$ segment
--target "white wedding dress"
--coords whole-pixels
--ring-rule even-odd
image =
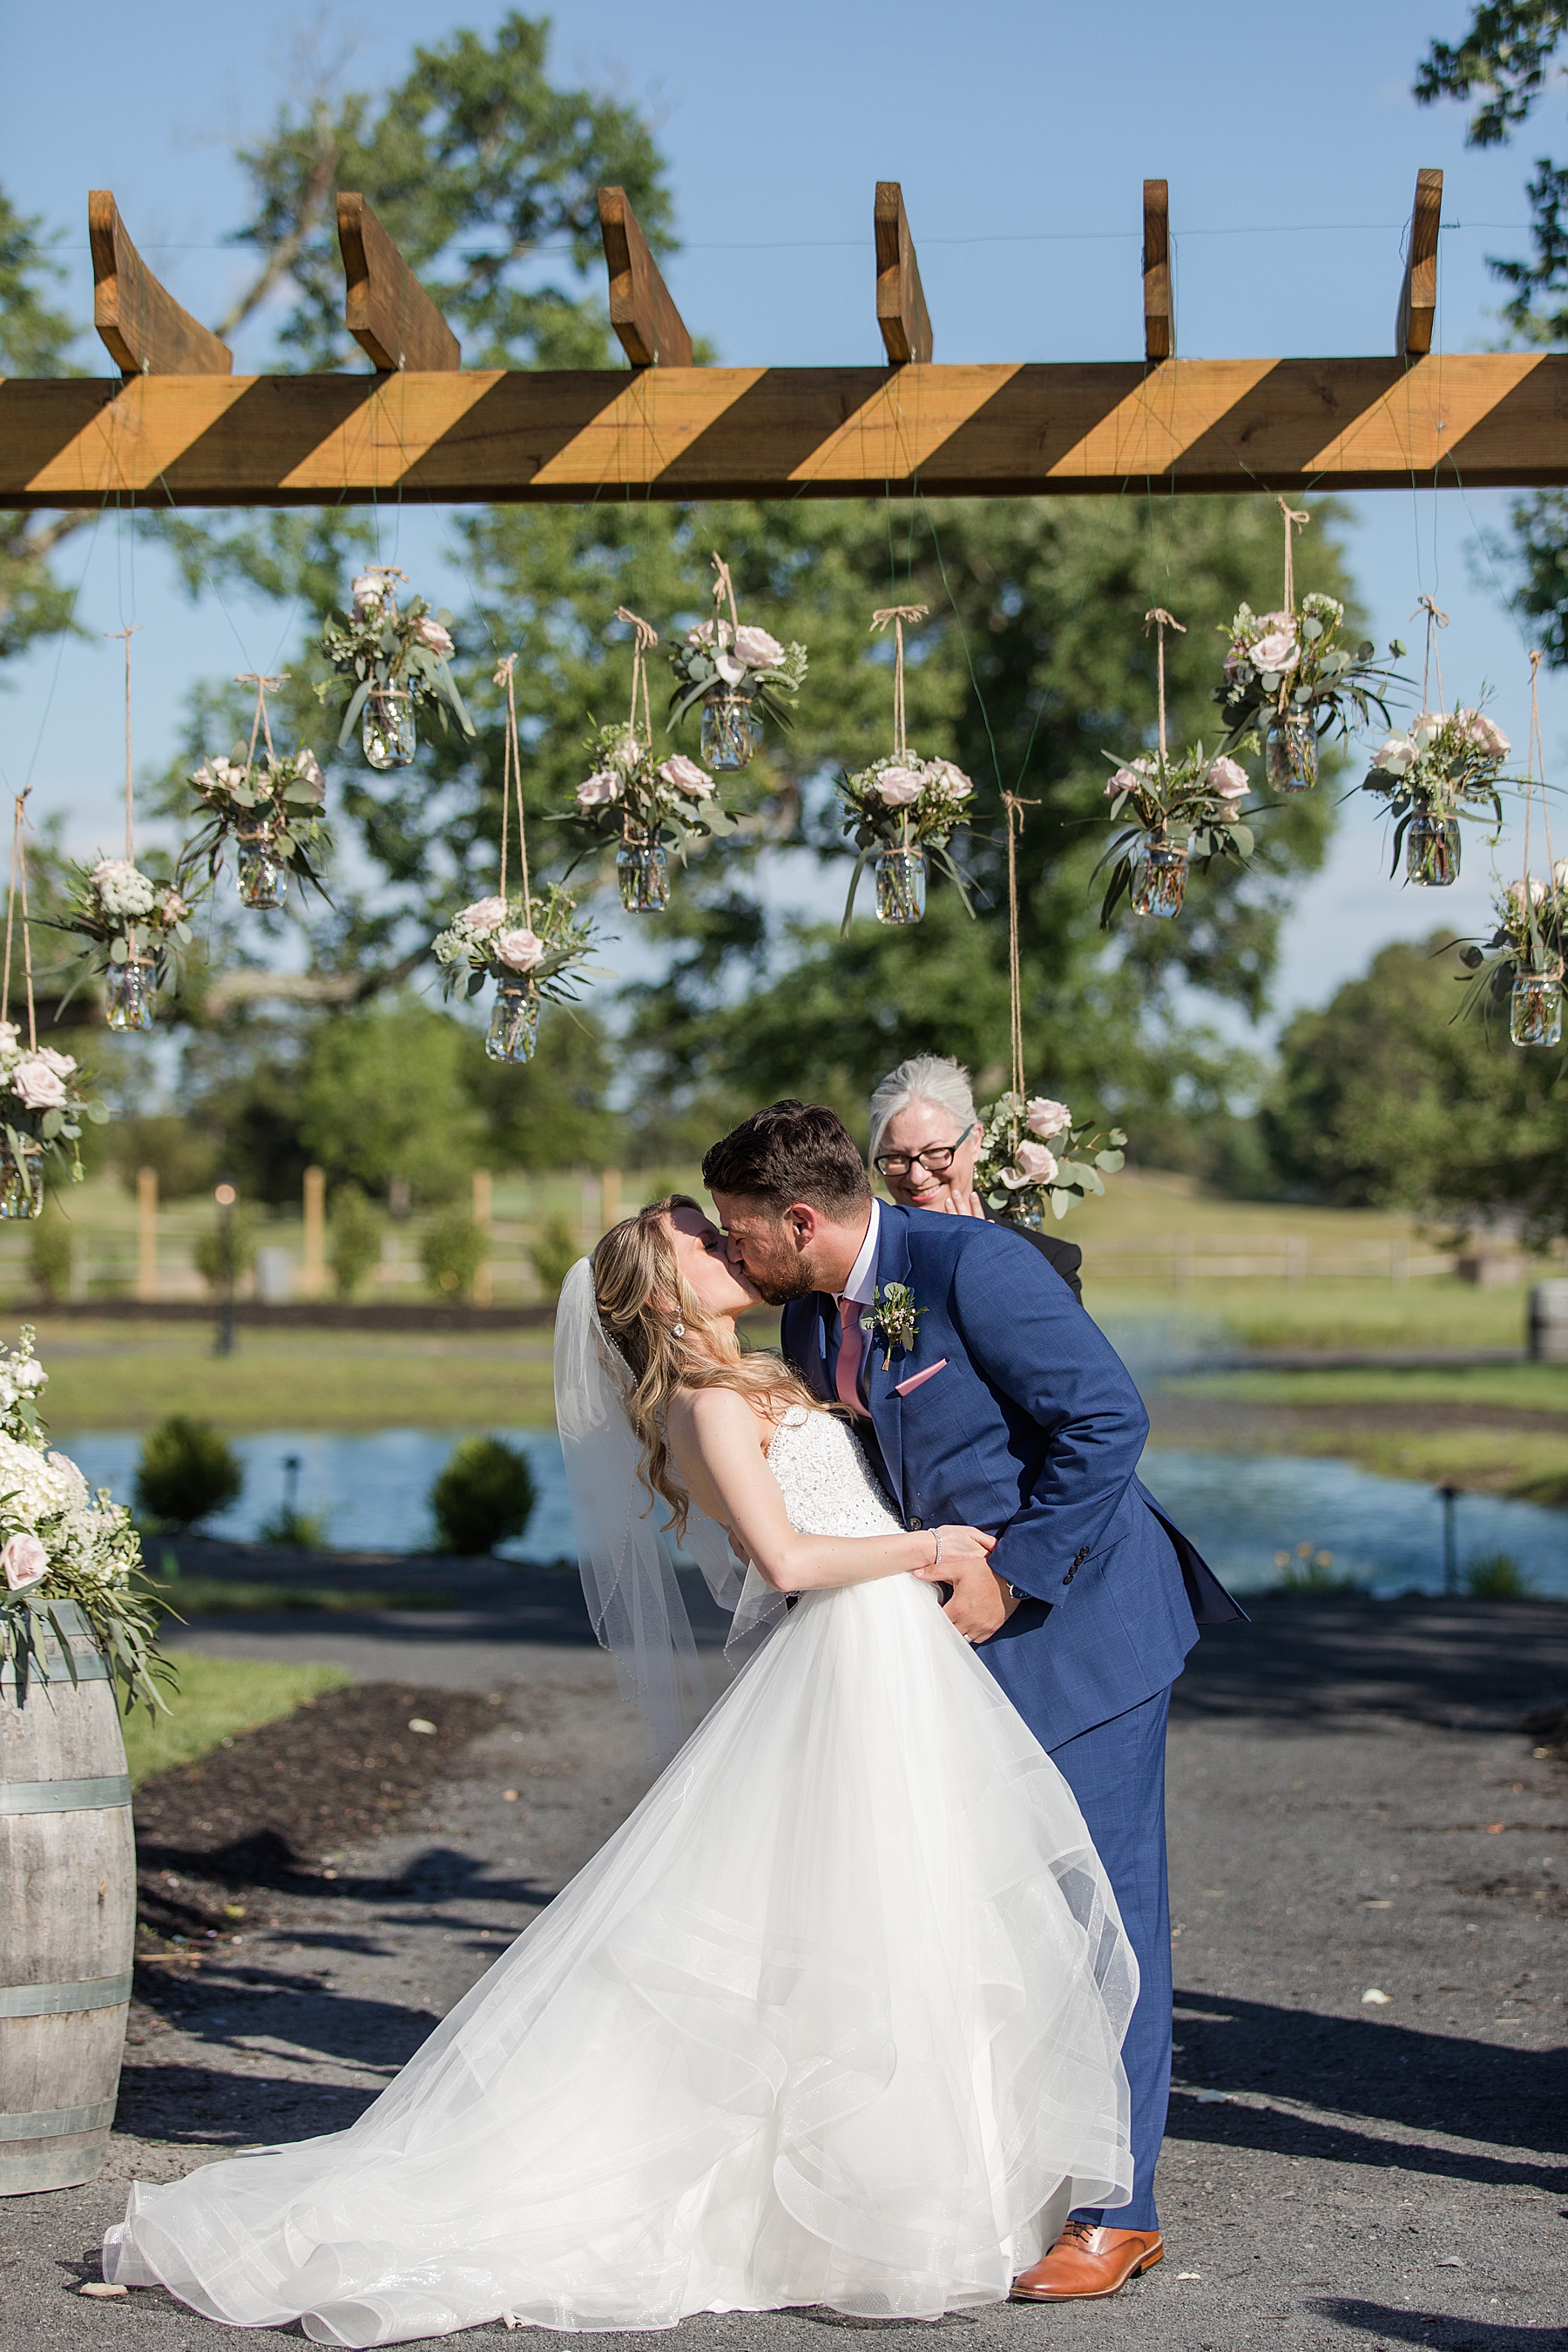
[[[1128,2096],[1119,2053],[1138,1979],[1110,1893],[1068,1788],[924,1584],[904,1576],[805,1596],[778,1625],[622,1828],[465,1998],[362,2118],[346,2131],[220,2161],[166,2186],[137,2185],[105,2248],[104,2277],[137,2286],[162,2283],[199,2313],[239,2327],[302,2323],[312,2342],[363,2347],[440,2335],[497,2319],[581,2332],[669,2327],[692,2312],[826,2305],[856,2316],[929,2318],[1005,2297],[1013,2275],[1039,2258],[1072,2204],[1117,2205],[1129,2195]],[[769,1456],[797,1528],[837,1536],[876,1535],[898,1525],[844,1423],[795,1408]]]

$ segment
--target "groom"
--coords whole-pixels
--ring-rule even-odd
[[[1165,2122],[1171,2063],[1172,1991],[1164,1825],[1164,1745],[1171,1688],[1203,1623],[1244,1614],[1135,1476],[1148,1423],[1133,1383],[1113,1350],[1046,1260],[1002,1226],[876,1202],[854,1139],[830,1109],[784,1100],[755,1114],[708,1151],[702,1167],[731,1253],[783,1314],[784,1353],[817,1395],[844,1404],[909,1527],[973,1524],[999,1537],[987,1566],[958,1571],[947,1613],[972,1643],[1071,1786],[1114,1891],[1141,1970],[1141,1990],[1122,2051],[1131,2095],[1132,2200],[1129,2207],[1074,2213],[1053,2250],[1014,2284],[1018,2299],[1048,2301],[1110,2294],[1163,2257],[1152,2183]]]

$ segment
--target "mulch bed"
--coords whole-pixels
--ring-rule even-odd
[[[133,1800],[139,1875],[139,1919],[159,1940],[220,1937],[236,1932],[249,1891],[321,1893],[337,1874],[331,1858],[348,1845],[374,1839],[398,1826],[405,1810],[450,1772],[458,1751],[496,1721],[500,1697],[391,1683],[363,1683],[325,1692],[289,1716],[242,1735],[197,1763],[172,1769],[145,1782]],[[433,1723],[435,1733],[411,1732],[411,1718]],[[144,1955],[159,1948],[141,1935],[138,1948]]]

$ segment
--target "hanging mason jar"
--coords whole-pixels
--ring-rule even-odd
[[[1145,848],[1133,881],[1132,904],[1137,914],[1173,919],[1182,909],[1189,867],[1189,850],[1168,842],[1150,842]]]
[[[1449,887],[1458,879],[1460,871],[1461,851],[1458,819],[1419,814],[1412,818],[1405,835],[1405,874],[1407,882],[1423,887]]]
[[[1510,1024],[1510,1039],[1515,1045],[1553,1047],[1561,1044],[1563,1030],[1563,982],[1561,977],[1521,973],[1516,977],[1511,990]]]
[[[1319,740],[1310,714],[1292,710],[1270,719],[1266,737],[1266,774],[1269,788],[1286,793],[1313,788],[1318,781]]]
[[[148,959],[132,954],[124,962],[111,962],[105,972],[105,1008],[107,1027],[115,1032],[140,1031],[153,1026],[156,983],[153,962]]]
[[[362,743],[367,762],[377,772],[385,772],[409,765],[415,758],[417,740],[412,698],[405,689],[374,688],[364,706],[362,726]]]
[[[656,840],[625,841],[616,855],[616,875],[622,906],[626,912],[663,911],[668,905],[669,887],[668,857],[664,845]]]
[[[0,1219],[32,1219],[40,1215],[45,1199],[42,1172],[43,1145],[23,1139],[20,1160],[8,1143],[0,1143]]]
[[[709,693],[701,705],[700,747],[703,762],[714,772],[739,771],[749,765],[761,732],[753,715],[751,697],[721,688]]]
[[[892,926],[912,925],[923,919],[926,902],[927,866],[924,850],[900,847],[881,851],[875,860],[876,917],[880,922]]]
[[[288,867],[276,848],[274,825],[268,820],[253,826],[241,827],[237,833],[237,888],[244,906],[253,909],[273,909],[285,904],[288,884]]]
[[[542,1002],[534,984],[523,978],[500,978],[484,1049],[490,1059],[514,1064],[531,1061],[535,1050]]]

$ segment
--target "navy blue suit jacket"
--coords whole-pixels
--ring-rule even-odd
[[[1198,1625],[1245,1615],[1136,1476],[1149,1423],[1134,1384],[1116,1353],[1046,1258],[995,1224],[882,1203],[876,1282],[907,1284],[919,1313],[914,1345],[907,1349],[871,1335],[865,1381],[882,1476],[907,1525],[971,1524],[999,1536],[993,1568],[1028,1597],[979,1654],[1047,1749],[1136,1706],[1173,1681],[1198,1636]],[[834,1399],[838,1313],[833,1297],[816,1293],[784,1308],[784,1355],[825,1402]]]

